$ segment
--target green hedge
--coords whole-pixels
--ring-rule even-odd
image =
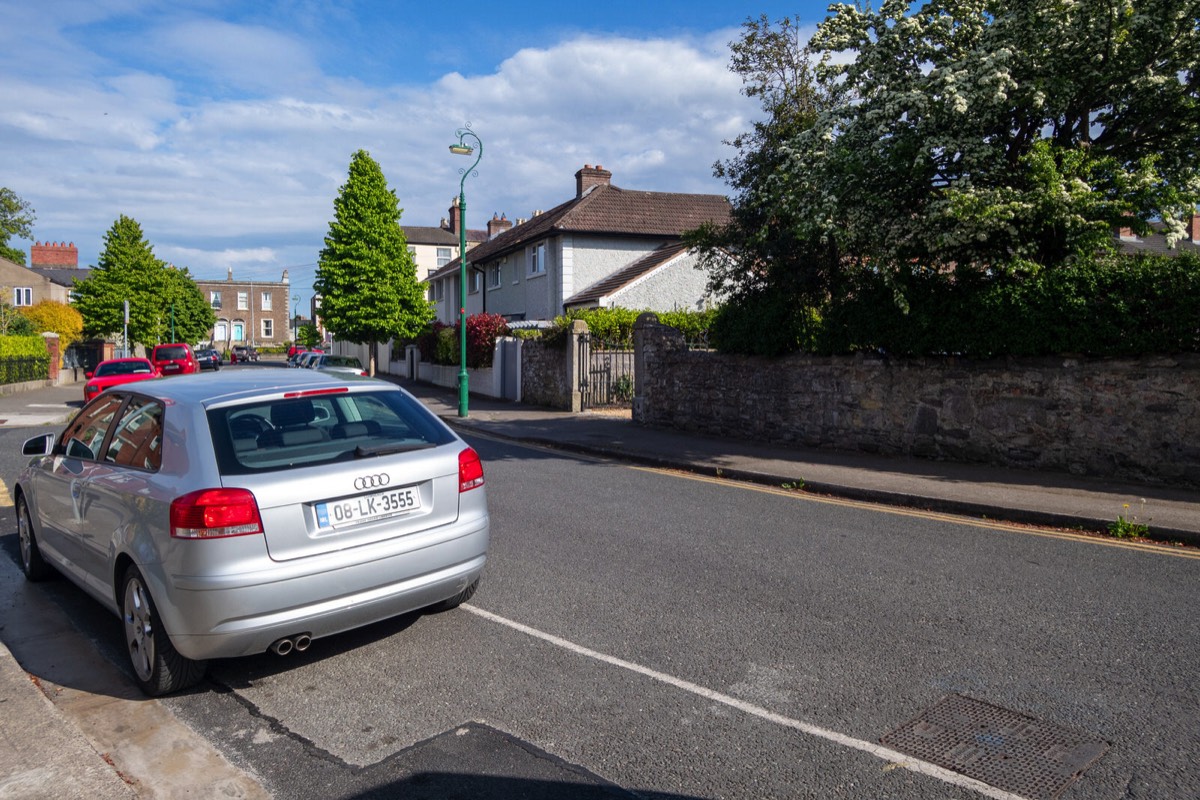
[[[39,335],[27,336],[6,336],[0,336],[0,358],[43,356],[49,358],[45,338]]]
[[[611,344],[632,346],[634,325],[637,319],[645,311],[620,308],[592,308],[573,310],[554,319],[554,327],[543,335],[553,338],[559,335],[576,319],[585,321],[593,337]],[[661,323],[679,329],[687,339],[696,339],[709,329],[716,314],[716,310],[696,311],[654,312]]]
[[[31,336],[0,336],[0,383],[16,383],[34,380],[46,380],[49,376],[50,358],[44,337],[37,335]]]
[[[1073,354],[1093,356],[1126,356],[1200,351],[1200,258],[1189,254],[1173,258],[1161,256],[1104,256],[1048,270],[1014,275],[957,277],[951,274],[914,270],[889,282],[877,273],[863,272],[855,277],[843,299],[830,305],[813,348],[822,353],[877,351],[903,356],[958,354],[981,358]]]

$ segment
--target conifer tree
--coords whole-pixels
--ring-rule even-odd
[[[388,188],[381,169],[365,150],[358,150],[351,158],[348,178],[334,201],[334,219],[330,224],[319,259],[314,288],[322,297],[322,316],[328,329],[337,337],[360,344],[371,344],[370,373],[374,375],[377,344],[399,337],[414,337],[433,318],[433,311],[416,276],[416,268],[399,221],[402,212],[396,194]]]

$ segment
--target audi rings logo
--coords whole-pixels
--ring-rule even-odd
[[[390,482],[390,476],[384,472],[379,474],[362,476],[355,479],[354,486],[356,489],[361,490],[386,487]]]

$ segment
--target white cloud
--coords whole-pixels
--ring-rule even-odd
[[[726,31],[702,41],[582,36],[545,48],[522,48],[486,76],[447,75],[426,87],[370,88],[352,81],[325,79],[303,43],[267,30],[204,20],[160,26],[151,56],[204,75],[204,86],[234,86],[236,96],[214,90],[205,94],[179,75],[119,67],[85,51],[69,54],[81,67],[71,78],[38,85],[31,78],[0,77],[0,139],[19,145],[21,159],[5,158],[3,183],[32,204],[37,212],[36,238],[76,241],[84,263],[95,263],[105,233],[120,213],[136,218],[158,254],[204,277],[224,277],[229,266],[273,279],[289,265],[296,286],[307,285],[332,213],[332,203],[355,149],[370,150],[398,195],[407,225],[435,225],[459,191],[460,169],[470,163],[447,152],[456,128],[469,120],[485,143],[478,174],[467,179],[469,225],[479,228],[495,211],[522,218],[572,197],[575,171],[585,164],[601,164],[614,172],[614,183],[628,188],[722,193],[726,189],[712,177],[712,162],[732,154],[720,143],[748,128],[757,107],[739,94],[740,80],[727,71]]]

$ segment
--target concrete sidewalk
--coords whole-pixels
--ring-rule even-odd
[[[809,492],[1005,521],[1102,531],[1120,514],[1134,513],[1150,525],[1155,538],[1200,545],[1200,499],[1197,492],[1133,485],[1066,475],[828,451],[796,449],[648,428],[633,423],[629,414],[589,413],[575,414],[476,397],[470,399],[468,417],[459,419],[457,391],[395,379],[446,421],[462,431],[631,462],[777,486],[794,484]],[[125,798],[138,796],[100,751],[38,688],[38,681],[21,667],[4,645],[0,648],[0,798]],[[42,429],[57,430],[82,404],[82,382],[0,397],[0,427],[22,427],[34,436]]]

